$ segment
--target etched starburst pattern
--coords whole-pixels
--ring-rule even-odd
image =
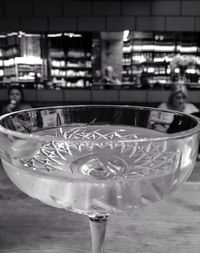
[[[111,140],[115,139],[119,140],[120,139],[122,140],[134,139],[138,138],[138,134],[136,133],[128,133],[128,135],[124,129],[118,129],[114,131],[107,131],[106,133],[100,128],[98,128],[90,130],[88,127],[84,126],[82,127],[76,127],[67,129],[60,128],[57,133],[57,136],[60,136],[66,138],[64,139],[69,139],[74,140],[72,139],[79,140],[77,139],[84,140]]]
[[[57,132],[57,136],[64,137],[67,141],[61,140],[53,141],[43,145],[34,157],[25,163],[36,169],[46,169],[49,171],[64,171],[69,167],[73,173],[80,172],[85,175],[101,178],[110,177],[121,175],[132,176],[145,176],[151,174],[157,174],[164,170],[170,170],[177,165],[180,156],[179,152],[168,151],[167,148],[166,142],[159,143],[148,142],[140,143],[136,142],[132,143],[122,141],[125,140],[137,139],[142,133],[128,133],[122,129],[118,129],[114,131],[104,131],[100,128],[90,129],[86,127],[75,127],[70,129],[61,129]],[[116,142],[109,142],[112,140],[116,140]],[[97,140],[100,142],[93,142]]]

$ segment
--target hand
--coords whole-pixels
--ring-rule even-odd
[[[15,109],[16,105],[16,101],[12,100],[11,100],[9,105],[7,107],[8,111],[11,112]]]

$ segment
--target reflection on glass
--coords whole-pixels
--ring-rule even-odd
[[[152,128],[158,130],[162,132],[167,132],[168,129],[172,123],[174,119],[174,115],[172,113],[160,111],[154,110],[152,110],[152,111],[149,118],[149,123]]]

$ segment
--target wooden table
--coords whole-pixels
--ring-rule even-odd
[[[105,248],[106,253],[166,253],[200,253],[200,183],[199,162],[196,167],[188,182],[183,185],[177,192],[158,203],[143,209],[138,209],[132,217],[120,216],[110,217],[108,224]],[[0,166],[0,253],[85,253],[91,252],[91,243],[89,225],[87,217],[65,211],[47,206],[25,195],[16,188],[9,180]]]

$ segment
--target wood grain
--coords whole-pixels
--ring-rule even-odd
[[[166,253],[200,253],[200,182],[200,175],[198,171],[199,164],[198,163],[188,183],[185,183],[177,192],[158,203],[143,209],[139,209],[135,211],[134,215],[128,217],[123,215],[110,217],[107,229],[105,252],[110,253]],[[10,181],[0,166],[0,253],[85,253],[91,252],[91,242],[89,224],[87,217],[65,211],[47,206],[38,201],[28,197],[17,189]]]

